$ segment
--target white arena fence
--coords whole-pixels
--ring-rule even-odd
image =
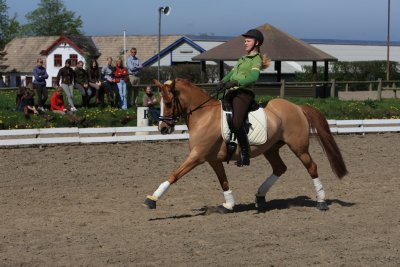
[[[54,128],[32,129],[0,130],[0,147],[31,145],[68,144],[108,143],[119,143],[137,141],[152,141],[175,140],[185,140],[189,138],[186,125],[176,125],[174,134],[164,135],[159,133],[157,126],[133,127],[86,128]],[[327,120],[333,134],[362,134],[373,133],[396,132],[400,132],[400,119],[388,119],[384,120]]]

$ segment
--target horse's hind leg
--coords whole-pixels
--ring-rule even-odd
[[[265,207],[266,203],[265,197],[267,193],[272,186],[278,179],[282,174],[286,172],[287,168],[285,164],[282,160],[279,154],[279,150],[284,144],[283,142],[279,142],[271,147],[270,149],[264,152],[264,156],[269,162],[273,170],[272,174],[268,177],[265,180],[260,186],[257,191],[256,196],[256,207],[259,208]]]
[[[325,192],[322,185],[321,181],[319,177],[316,163],[313,161],[308,151],[308,149],[301,153],[297,153],[292,149],[298,157],[305,167],[310,175],[312,177],[314,186],[316,191],[317,201],[317,209],[322,210],[328,210],[329,208],[325,200]]]

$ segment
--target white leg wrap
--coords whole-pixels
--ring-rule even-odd
[[[228,190],[223,192],[225,200],[225,203],[222,204],[224,207],[230,210],[232,210],[235,205],[234,196],[233,198],[232,190]]]
[[[319,177],[315,178],[314,177],[313,181],[315,188],[317,196],[317,202],[324,202],[325,200],[325,192],[323,188],[322,184]]]
[[[272,174],[264,181],[258,189],[256,195],[257,196],[265,196],[268,191],[277,180],[280,177],[273,174]]]
[[[153,198],[154,196],[156,200],[162,196],[167,190],[169,188],[170,184],[168,181],[164,181],[166,182],[163,182],[153,194]]]

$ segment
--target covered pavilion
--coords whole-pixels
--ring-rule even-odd
[[[282,61],[295,61],[312,62],[313,79],[316,80],[317,68],[317,62],[324,62],[324,80],[328,82],[328,71],[329,61],[337,61],[337,58],[326,53],[280,30],[269,24],[265,24],[256,28],[264,34],[264,43],[260,48],[262,54],[266,54],[270,59],[270,60],[275,62],[275,70],[277,73],[277,82],[281,80]],[[219,63],[219,75],[222,80],[224,73],[224,61],[236,61],[245,54],[243,37],[240,35],[226,42],[200,54],[192,58],[193,61],[200,61],[201,63],[202,73],[205,73],[206,67],[205,61],[214,61]]]

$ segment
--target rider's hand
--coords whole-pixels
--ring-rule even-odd
[[[228,89],[235,87],[239,85],[237,81],[231,80],[233,81],[229,81],[225,84],[225,88]]]
[[[217,89],[219,91],[223,91],[225,88],[226,81],[225,83],[222,79],[218,84]]]

